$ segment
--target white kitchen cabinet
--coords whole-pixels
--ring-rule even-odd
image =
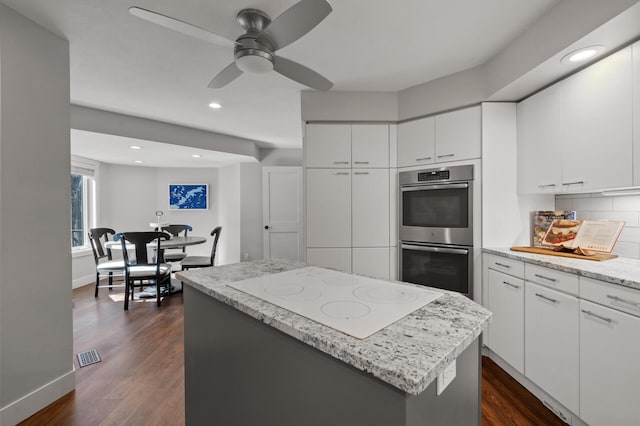
[[[633,181],[635,186],[640,185],[640,41],[632,45],[633,67],[633,147]]]
[[[481,114],[481,110],[480,106],[476,106],[447,113],[441,114],[435,116],[435,162],[442,162],[481,158],[481,137],[482,133]]]
[[[431,164],[435,163],[435,121],[434,117],[428,117],[399,124],[397,130],[397,159],[398,167],[402,167]]]
[[[389,261],[390,251],[390,247],[381,247],[377,248],[352,248],[352,265],[353,273],[360,274],[376,278],[388,280],[390,279],[390,266]]]
[[[352,265],[351,248],[307,248],[306,255],[306,264],[311,265],[334,269],[345,272],[352,272]]]
[[[353,169],[352,174],[352,247],[389,247],[389,169]]]
[[[517,162],[518,192],[526,194],[559,192],[562,188],[561,173],[562,161],[560,148],[562,141],[562,100],[561,87],[562,83],[558,83],[524,100],[517,105]]]
[[[351,247],[351,169],[306,169],[306,215],[307,247]]]
[[[351,168],[351,124],[309,124],[306,126],[305,145],[305,167],[342,168]]]
[[[352,168],[389,168],[389,125],[385,124],[353,124],[351,136],[352,162]]]
[[[488,269],[488,309],[494,314],[489,326],[489,332],[490,340],[486,343],[489,348],[519,372],[524,374],[524,280],[490,269]]]
[[[568,78],[562,82],[562,109],[563,113],[562,126],[562,189],[569,192],[595,189],[632,186],[632,62],[631,47],[627,47]],[[553,151],[546,151],[538,163],[542,162],[557,152]]]
[[[637,426],[640,418],[640,407],[638,396],[638,385],[640,381],[640,342],[638,338],[640,327],[640,318],[586,301],[580,300],[580,417],[591,426],[607,425],[626,426]]]
[[[575,413],[579,412],[579,304],[577,297],[559,292],[530,282],[525,282],[525,357],[525,375],[555,399]]]

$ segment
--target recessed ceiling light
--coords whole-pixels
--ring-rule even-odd
[[[199,158],[202,156],[199,154],[192,154],[192,157],[195,158]]]
[[[131,149],[138,150],[142,149],[142,147],[136,145],[132,145],[128,147]]]
[[[215,102],[211,102],[210,104],[209,102],[209,107],[213,109],[220,109],[221,107],[221,105],[220,104]]]
[[[141,160],[135,160],[134,162],[140,164],[144,162]]]
[[[585,61],[594,57],[601,53],[605,50],[605,46],[597,45],[595,46],[591,46],[572,51],[563,57],[561,61],[564,63],[575,63]]]

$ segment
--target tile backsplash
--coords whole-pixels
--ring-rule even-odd
[[[576,210],[577,219],[588,220],[609,220],[626,221],[625,226],[614,249],[614,254],[624,257],[640,259],[640,195],[622,196],[604,196],[599,193],[592,194],[556,195],[555,200],[555,210]]]

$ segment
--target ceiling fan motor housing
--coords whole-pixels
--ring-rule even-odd
[[[261,11],[256,9],[244,9],[239,12],[236,19],[239,24],[246,30],[245,34],[239,37],[236,41],[237,43],[234,49],[234,55],[237,67],[246,72],[261,73],[269,72],[273,69],[275,57],[272,48],[258,41],[257,38],[261,33],[271,22],[271,20],[268,15]]]

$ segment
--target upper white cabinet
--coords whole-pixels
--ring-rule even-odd
[[[632,47],[633,65],[633,121],[633,156],[633,181],[634,185],[640,185],[640,42],[636,42]]]
[[[481,122],[481,106],[477,106],[447,113],[441,114],[435,116],[435,162],[441,162],[477,158],[481,157],[481,137],[482,133]]]
[[[517,157],[518,191],[522,193],[554,193],[559,191],[561,187],[561,156],[558,148],[562,140],[562,100],[560,88],[560,84],[556,84],[524,100],[517,105]]]
[[[383,124],[354,124],[352,127],[351,141],[352,157],[352,168],[389,168],[389,125]]]
[[[399,124],[397,131],[397,159],[398,167],[412,166],[419,165],[435,163],[435,121],[434,117],[429,117]]]
[[[305,163],[307,168],[368,168],[389,167],[389,125],[385,124],[308,124],[306,128],[305,153]]]
[[[563,117],[562,166],[562,184],[565,191],[631,186],[633,182],[632,175],[632,60],[631,47],[627,47],[561,82],[562,84]],[[544,159],[553,154],[553,151],[545,153]]]

